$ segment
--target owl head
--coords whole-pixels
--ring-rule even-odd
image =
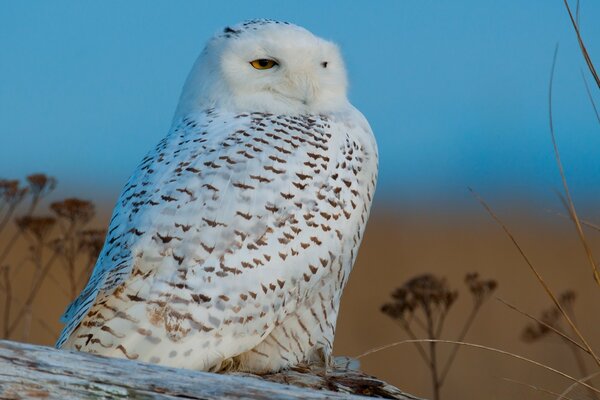
[[[338,47],[333,43],[317,37],[305,29],[289,23],[269,20],[254,20],[225,28],[209,41],[194,65],[184,86],[175,118],[209,108],[216,108],[239,112],[268,112],[278,114],[326,113],[341,110],[348,105],[346,94],[347,82],[345,67]]]

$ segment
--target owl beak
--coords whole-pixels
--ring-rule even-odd
[[[301,98],[303,104],[307,105],[313,102],[315,98],[316,94],[316,89],[313,81],[310,76],[306,75],[300,79],[299,84],[299,93],[302,93]]]
[[[315,101],[316,93],[316,89],[313,78],[307,73],[300,73],[296,72],[288,75],[290,91],[291,92],[287,95],[291,98],[305,105],[308,105]]]

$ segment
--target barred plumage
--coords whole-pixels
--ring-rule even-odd
[[[227,29],[209,43],[189,77],[170,133],[145,157],[126,185],[115,208],[104,247],[86,288],[64,314],[66,325],[57,346],[185,368],[217,371],[230,369],[260,372],[273,371],[304,362],[326,362],[331,353],[341,294],[355,260],[369,212],[377,176],[377,148],[366,119],[345,100],[345,79],[325,81],[317,76],[317,83],[297,79],[287,87],[280,80],[263,84],[270,91],[279,84],[284,97],[276,96],[261,106],[255,105],[257,89],[245,94],[224,74],[226,94],[205,83],[201,91],[197,79],[205,82],[215,75],[205,69],[217,48],[223,64],[244,40],[258,41],[261,49],[275,45],[261,37],[276,32],[291,35],[295,46],[300,42],[317,47],[318,68],[322,68],[322,56],[331,56],[326,65],[339,61],[322,49],[332,45],[295,26],[268,21],[254,21]],[[286,67],[287,79],[301,73],[292,66]],[[314,49],[301,47],[294,52],[312,54]],[[330,96],[338,90],[344,101]],[[303,94],[297,105],[291,100]],[[282,59],[287,49],[279,49]],[[323,103],[324,95],[333,99]]]

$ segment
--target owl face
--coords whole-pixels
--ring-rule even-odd
[[[335,44],[317,37],[303,28],[291,24],[261,20],[249,22],[226,28],[209,42],[193,68],[181,98],[180,108],[185,103],[203,107],[222,107],[237,111],[260,111],[280,114],[325,113],[341,109],[348,104],[346,96],[347,81],[345,68],[339,50]]]

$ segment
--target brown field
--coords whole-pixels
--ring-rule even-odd
[[[502,231],[475,203],[468,213],[447,212],[403,214],[381,207],[373,212],[355,268],[343,298],[335,345],[336,355],[355,356],[373,348],[407,338],[402,330],[389,318],[379,311],[393,289],[415,275],[428,272],[447,277],[451,286],[459,290],[460,294],[450,313],[442,335],[445,339],[456,339],[469,310],[471,300],[463,282],[465,273],[476,271],[484,278],[494,278],[500,283],[495,295],[536,316],[551,302],[521,257]],[[600,289],[594,284],[589,265],[575,232],[568,220],[556,215],[521,208],[519,212],[500,212],[504,222],[508,224],[524,249],[555,291],[574,289],[576,293],[575,312],[578,325],[594,347],[600,345],[600,325],[597,310]],[[520,398],[535,399],[558,398],[526,386],[530,385],[560,393],[570,382],[540,368],[512,358],[479,349],[462,348],[442,390],[442,399],[507,399]],[[559,338],[549,336],[530,345],[520,340],[521,331],[528,322],[526,318],[492,298],[485,304],[465,341],[487,345],[531,358],[580,378],[572,352]],[[361,360],[363,369],[412,393],[426,397],[431,395],[429,372],[411,343],[401,345],[372,354]],[[12,339],[51,345],[60,329],[59,316],[70,299],[65,288],[60,289],[57,283],[66,281],[63,270],[57,265],[45,282],[33,306],[33,319],[20,325]],[[22,299],[30,286],[30,274],[24,270],[16,273],[13,287],[16,300]],[[600,232],[588,231],[591,246],[597,250],[600,246]],[[26,247],[22,244],[10,259],[22,261]],[[107,207],[97,219],[96,226],[103,226],[108,219]],[[440,353],[443,361],[451,347],[441,344]],[[588,393],[580,390],[574,398],[591,398]],[[589,371],[594,371],[591,359],[587,359]]]

